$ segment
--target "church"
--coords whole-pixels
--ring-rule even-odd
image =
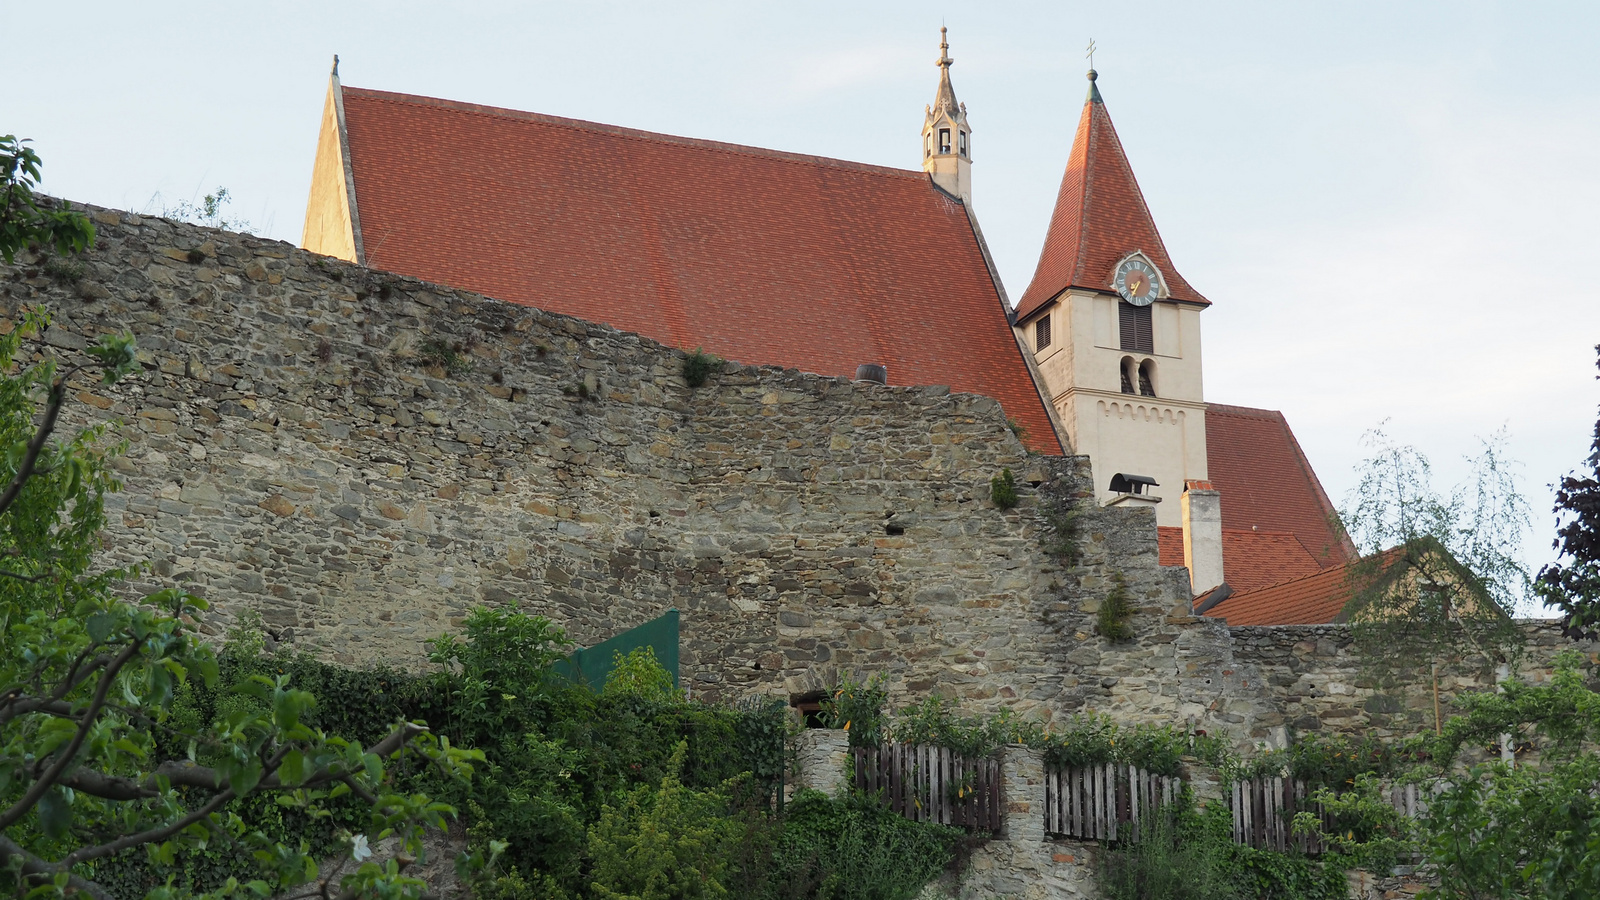
[[[1281,412],[1207,402],[1203,392],[1202,317],[1212,303],[1181,275],[1159,234],[1091,70],[1089,87],[1036,272],[1014,306],[1000,279],[972,206],[972,127],[951,83],[951,60],[942,28],[936,93],[923,118],[920,168],[901,169],[709,141],[462,102],[342,86],[335,61],[321,125],[301,246],[350,261],[596,322],[743,363],[777,365],[829,376],[875,376],[897,385],[942,385],[998,400],[1024,444],[1035,453],[1088,455],[1100,503],[1153,508],[1162,564],[1188,567],[1197,612],[1237,625],[1330,623],[1341,618],[1357,553]]]

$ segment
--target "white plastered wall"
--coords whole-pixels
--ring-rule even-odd
[[[1102,499],[1110,497],[1109,482],[1114,473],[1146,475],[1160,483],[1150,491],[1163,500],[1156,508],[1158,525],[1181,527],[1180,499],[1186,479],[1207,480],[1199,306],[1160,300],[1152,310],[1153,354],[1121,351],[1117,298],[1113,295],[1074,290],[1061,295],[1045,314],[1052,317],[1052,343],[1042,351],[1035,348],[1035,317],[1022,329],[1077,453],[1090,455],[1097,495]],[[1130,356],[1136,366],[1148,361],[1154,364],[1155,398],[1121,392],[1121,365]]]

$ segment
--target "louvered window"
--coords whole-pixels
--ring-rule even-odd
[[[1041,351],[1050,346],[1052,337],[1050,316],[1048,314],[1035,323],[1035,339],[1036,351]]]
[[[1125,351],[1149,353],[1153,353],[1153,346],[1151,305],[1140,307],[1124,302],[1119,303],[1121,349]]]

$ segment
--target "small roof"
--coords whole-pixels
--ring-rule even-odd
[[[771,364],[849,378],[862,363],[886,364],[891,385],[941,385],[994,398],[1025,429],[1030,449],[1055,455],[1064,451],[1008,319],[1004,300],[967,208],[935,187],[925,173],[634,130],[557,117],[380,91],[340,88],[364,264],[638,332],[669,345],[706,351],[748,364]]]
[[[1209,305],[1209,301],[1184,280],[1169,257],[1095,83],[1096,73],[1089,71],[1091,89],[1084,106],[1048,232],[1033,279],[1014,310],[1019,323],[1071,287],[1109,293],[1112,271],[1117,262],[1134,251],[1142,251],[1162,274],[1171,300]]]
[[[1259,589],[1236,592],[1208,610],[1204,615],[1224,619],[1229,626],[1327,624],[1346,621],[1346,607],[1356,595],[1359,584],[1388,570],[1405,557],[1406,547],[1400,546],[1378,554],[1374,564],[1362,565],[1356,561],[1330,567],[1315,573]]]

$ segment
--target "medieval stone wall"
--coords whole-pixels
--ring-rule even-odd
[[[110,500],[109,557],[153,563],[145,588],[177,582],[214,601],[213,633],[244,608],[258,609],[278,639],[344,663],[422,666],[425,640],[457,626],[473,605],[515,602],[560,622],[579,643],[591,644],[676,607],[682,612],[684,674],[702,695],[791,694],[829,687],[840,674],[885,674],[897,704],[942,691],[973,712],[1007,707],[1047,719],[1091,708],[1127,721],[1187,721],[1249,741],[1279,739],[1290,724],[1352,730],[1373,720],[1338,630],[1237,629],[1188,615],[1186,572],[1158,566],[1152,512],[1100,508],[1092,502],[1087,459],[1028,456],[992,400],[935,387],[887,387],[730,362],[697,389],[682,379],[683,352],[603,326],[354,266],[275,242],[107,210],[90,210],[100,234],[95,248],[68,266],[29,256],[0,271],[0,314],[42,303],[56,318],[37,350],[71,355],[103,332],[134,331],[143,372],[114,388],[78,385],[71,424],[111,420],[129,447],[115,463],[126,487]],[[1135,603],[1135,641],[1115,645],[1097,635],[1093,614],[1119,579]],[[1018,474],[1022,504],[1006,512],[989,501],[989,479],[1006,467]],[[1062,556],[1054,524],[1070,515],[1077,558]]]

